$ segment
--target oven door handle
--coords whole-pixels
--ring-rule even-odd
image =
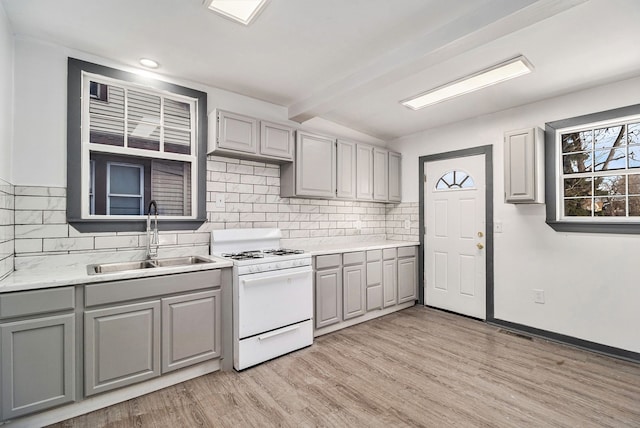
[[[295,325],[284,328],[258,336],[258,340],[262,341],[267,339],[287,333],[296,330],[300,328],[300,326],[298,325]]]
[[[242,281],[245,285],[249,285],[256,284],[262,282],[267,282],[279,277],[289,279],[308,275],[313,272],[310,270],[305,270],[307,271],[288,274],[282,274],[252,279],[243,279]]]

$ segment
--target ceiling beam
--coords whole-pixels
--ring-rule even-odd
[[[555,15],[589,0],[489,0],[470,12],[437,28],[428,31],[380,57],[361,69],[316,92],[312,95],[289,106],[288,113],[289,119],[301,123],[314,117],[321,116],[359,96],[363,96],[379,87],[391,84],[437,64]],[[422,91],[429,88],[416,88],[415,93]]]

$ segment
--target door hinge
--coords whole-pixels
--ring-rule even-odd
[[[427,178],[425,174],[424,176],[424,182],[426,183],[427,182]]]

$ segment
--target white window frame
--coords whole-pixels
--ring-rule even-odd
[[[191,163],[191,216],[173,216],[159,215],[158,219],[175,220],[192,220],[197,219],[198,209],[197,205],[198,185],[198,142],[197,128],[198,106],[197,99],[142,85],[116,79],[97,74],[82,71],[81,144],[81,177],[87,177],[90,173],[90,152],[97,152],[118,155],[139,157],[149,159],[173,160]],[[124,147],[92,143],[90,141],[89,110],[91,97],[89,93],[91,81],[122,87],[125,91],[124,132]],[[161,97],[160,125],[160,151],[154,151],[127,147],[127,90],[134,90],[151,94]],[[190,104],[190,129],[191,133],[190,154],[183,154],[164,152],[164,98]],[[89,187],[89,181],[84,178],[81,182],[81,219],[110,220],[140,220],[145,215],[131,216],[119,216],[90,214]],[[182,129],[172,126],[165,126],[171,129]]]
[[[564,211],[564,182],[565,178],[583,178],[587,177],[591,178],[603,176],[622,175],[627,176],[629,175],[640,174],[640,168],[628,169],[628,157],[625,158],[627,163],[624,169],[620,169],[600,171],[593,171],[588,173],[564,174],[563,167],[562,136],[564,134],[596,129],[623,125],[640,122],[640,115],[628,116],[582,124],[575,126],[557,129],[555,132],[555,156],[556,160],[555,171],[557,179],[555,183],[556,191],[556,217],[559,221],[569,223],[640,223],[640,216],[634,216],[632,217],[628,216],[628,178],[626,181],[626,190],[625,194],[626,202],[626,216],[565,216]],[[625,149],[628,145],[628,140],[623,146]],[[629,138],[626,134],[624,138]],[[596,198],[593,194],[591,198]]]
[[[138,198],[140,201],[139,206],[139,210],[144,216],[144,166],[137,164],[133,164],[118,162],[106,162],[107,169],[106,178],[106,209],[107,215],[110,215],[111,201],[110,202],[111,197],[123,197]],[[131,168],[135,168],[139,170],[139,187],[140,191],[139,194],[119,194],[111,193],[111,183],[110,179],[111,175],[111,166],[118,166]]]

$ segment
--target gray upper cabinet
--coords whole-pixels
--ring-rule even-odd
[[[160,300],[95,310],[85,312],[84,346],[85,350],[85,395],[88,396],[146,380],[160,375]]]
[[[75,314],[66,314],[57,316],[43,317],[0,324],[0,330],[2,355],[1,364],[2,388],[2,419],[8,419],[67,403],[75,400]]]
[[[354,143],[338,140],[337,145],[337,198],[356,199],[356,144]]]
[[[417,267],[416,258],[417,247],[402,247],[398,249],[397,272],[397,285],[398,295],[397,300],[398,304],[415,300],[417,299]]]
[[[371,200],[373,199],[374,164],[373,155],[373,147],[361,144],[357,144],[356,149],[356,199]]]
[[[393,152],[389,152],[388,159],[388,200],[392,202],[401,202],[401,154]]]
[[[531,128],[505,133],[504,144],[504,157],[505,203],[544,203],[544,134],[541,128]]]
[[[382,149],[374,148],[373,155],[373,199],[379,201],[388,201],[388,182],[389,178],[388,173],[388,151]]]
[[[205,292],[167,298],[162,299],[162,372],[164,373],[221,356],[221,305],[220,300],[221,290]]]
[[[217,109],[210,117],[209,154],[215,154],[237,158],[267,161],[275,163],[293,162],[294,140],[293,135],[294,129],[289,126],[262,120],[252,117]],[[216,122],[211,122],[214,117]]]
[[[330,199],[336,197],[336,142],[334,138],[298,131],[296,137],[296,154],[294,163],[281,166],[281,197],[301,196]]]
[[[223,111],[217,111],[217,118],[218,122],[217,126],[218,130],[217,144],[218,148],[253,154],[257,154],[258,130],[258,120],[250,117],[234,113]]]
[[[274,157],[289,161],[293,161],[294,142],[293,133],[293,129],[285,125],[264,121],[260,121],[260,138],[259,151],[261,155]]]

